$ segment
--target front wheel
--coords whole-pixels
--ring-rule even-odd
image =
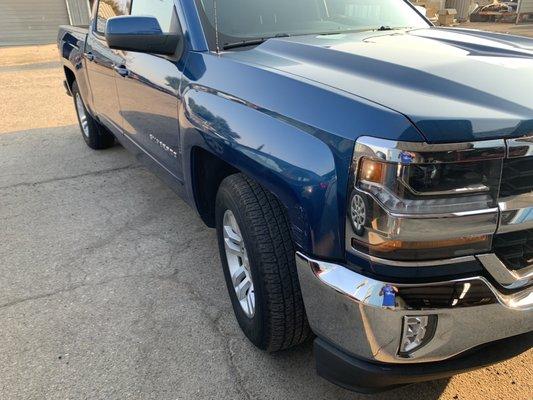
[[[80,127],[84,140],[89,147],[95,150],[100,150],[112,147],[115,143],[115,138],[110,132],[96,121],[89,112],[86,107],[81,96],[77,82],[74,82],[72,86],[72,93]]]
[[[236,174],[225,179],[219,189],[216,201],[216,220],[220,254],[229,293],[236,318],[242,330],[252,343],[261,349],[269,351],[276,351],[286,349],[302,343],[311,333],[306,317],[295,264],[295,252],[290,233],[290,226],[284,209],[275,197],[255,182],[241,174]]]

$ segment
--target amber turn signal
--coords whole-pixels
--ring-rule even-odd
[[[364,158],[361,163],[359,173],[359,180],[376,183],[380,184],[384,182],[386,167],[384,163],[370,159]]]

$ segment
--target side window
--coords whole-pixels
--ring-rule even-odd
[[[96,27],[97,32],[101,33],[105,33],[106,24],[108,19],[117,16],[128,15],[131,5],[131,0],[100,0],[98,6],[97,16]]]
[[[131,11],[131,15],[142,16],[149,16],[157,18],[162,29],[163,33],[175,33],[179,32],[179,24],[177,15],[174,6],[174,0],[133,0]]]

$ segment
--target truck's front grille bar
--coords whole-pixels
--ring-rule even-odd
[[[533,265],[533,229],[525,230],[496,235],[493,242],[494,252],[509,269],[518,270],[529,267]]]
[[[518,276],[529,275],[533,266],[533,135],[506,140],[507,156],[503,163],[499,197],[500,219],[498,231],[493,240],[493,250],[498,259],[504,264],[506,268]]]
[[[504,160],[502,179],[500,191],[500,197],[504,198],[533,192],[533,157],[527,157],[523,158],[513,158]]]

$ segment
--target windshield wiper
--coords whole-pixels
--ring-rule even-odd
[[[292,35],[284,33],[282,34],[277,34],[273,36],[267,37],[244,40],[236,42],[231,43],[227,43],[222,46],[223,49],[226,50],[242,47],[252,46],[259,45],[265,42],[266,40],[274,38],[280,38],[289,37]]]
[[[386,26],[382,26],[373,30],[378,31],[387,31],[403,29],[409,29],[412,27],[394,27]]]
[[[341,35],[351,33],[356,33],[365,31],[367,29],[357,29],[353,30],[347,30],[329,31],[325,32],[315,33],[310,34],[310,35],[323,36],[330,36]]]

